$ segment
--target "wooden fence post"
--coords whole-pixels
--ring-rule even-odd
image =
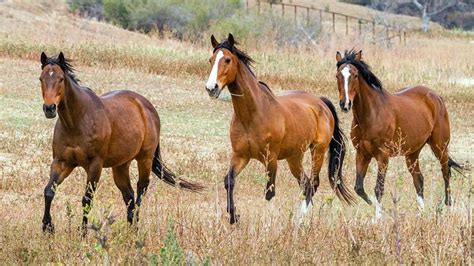
[[[285,11],[284,13],[285,8],[284,10],[285,4],[282,3],[281,6],[282,4],[282,16],[284,19]]]
[[[306,11],[307,15],[306,26],[310,25],[309,24],[309,8],[306,8],[307,13]]]
[[[335,13],[332,13],[333,27],[333,32],[335,32]]]
[[[359,26],[359,37],[361,35],[362,31],[362,23],[361,19],[358,20]]]
[[[258,14],[260,14],[260,0],[257,0],[257,4]]]
[[[295,29],[297,26],[297,7],[295,4],[294,9],[294,17]]]
[[[372,21],[373,30],[372,30],[374,41],[376,37],[375,34],[375,21]]]
[[[348,16],[346,16],[346,35],[348,35]]]
[[[323,19],[322,14],[322,10],[319,10],[320,18],[320,19],[321,24]]]

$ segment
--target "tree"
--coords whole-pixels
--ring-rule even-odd
[[[443,0],[439,1],[429,0],[424,0],[422,4],[417,0],[412,0],[414,4],[421,13],[422,23],[422,31],[426,33],[429,29],[429,23],[431,19],[431,17],[457,5],[458,4],[458,0]]]

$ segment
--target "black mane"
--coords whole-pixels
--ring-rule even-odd
[[[244,52],[235,47],[235,44],[239,44],[235,41],[233,46],[226,38],[225,40],[220,43],[214,48],[213,53],[222,48],[224,48],[228,50],[238,57],[238,59],[244,63],[248,68],[254,77],[255,77],[255,75],[252,69],[253,68],[252,63],[256,62],[248,55]]]
[[[63,61],[59,60],[59,56],[55,58],[51,57],[47,58],[45,63],[41,65],[41,69],[42,69],[47,65],[57,65],[61,68],[64,73],[68,75],[71,80],[75,83],[78,84],[78,80],[74,72],[75,70],[71,64],[71,60],[66,58],[65,57]]]
[[[349,51],[345,50],[344,57],[339,61],[338,61],[336,65],[338,70],[341,65],[346,64],[350,64],[356,67],[359,72],[359,73],[371,88],[377,91],[382,93],[384,89],[383,90],[383,86],[381,82],[372,72],[369,65],[362,60],[357,60],[356,58],[357,52],[352,49]]]

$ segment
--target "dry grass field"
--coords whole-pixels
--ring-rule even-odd
[[[371,222],[374,210],[359,199],[358,205],[349,207],[341,204],[330,189],[324,168],[321,176],[322,184],[314,199],[314,206],[306,222],[299,225],[294,222],[302,195],[285,162],[280,162],[276,185],[276,196],[270,203],[264,200],[265,169],[258,162],[252,162],[237,179],[235,198],[240,221],[237,225],[228,225],[223,182],[231,151],[227,129],[233,110],[228,95],[220,100],[211,100],[203,88],[210,69],[208,61],[212,49],[165,39],[158,39],[127,31],[99,22],[89,21],[68,15],[62,1],[40,1],[34,5],[22,0],[0,2],[0,264],[43,264],[49,262],[67,264],[232,264],[472,264],[472,231],[473,185],[471,172],[453,176],[451,185],[454,202],[452,207],[443,206],[443,182],[439,164],[427,147],[422,153],[421,165],[425,178],[425,211],[421,214],[417,207],[412,179],[402,158],[391,159],[386,180],[383,219],[375,224]],[[57,232],[52,236],[41,233],[41,221],[44,207],[43,190],[48,178],[54,122],[43,117],[39,77],[40,72],[39,55],[44,49],[50,56],[62,51],[72,59],[81,83],[101,94],[110,90],[127,88],[146,96],[156,107],[162,119],[162,153],[164,162],[180,176],[206,184],[207,191],[197,194],[173,189],[154,177],[143,203],[137,231],[128,227],[121,194],[114,185],[109,168],[103,172],[91,214],[91,222],[103,225],[99,231],[91,231],[83,240],[79,230],[82,212],[81,201],[85,187],[84,170],[78,169],[60,186],[53,202],[52,213]],[[244,43],[243,48],[256,59],[255,69],[258,77],[267,82],[276,93],[292,88],[298,88],[329,97],[336,104],[338,95],[335,79],[335,51],[355,47],[363,49],[365,58],[390,92],[411,84],[425,84],[441,94],[446,101],[452,125],[451,156],[468,166],[474,159],[474,66],[473,62],[474,34],[445,33],[427,36],[412,34],[406,46],[396,45],[389,49],[361,41],[356,37],[328,36],[327,40],[306,48],[280,48]],[[355,151],[350,145],[344,169],[346,179],[352,188],[355,178]],[[366,180],[366,188],[372,195],[377,166],[372,161]],[[344,131],[349,134],[352,115],[340,113]],[[131,173],[135,184],[138,174],[134,164]],[[215,33],[219,38],[228,33]],[[309,172],[309,160],[304,165]]]

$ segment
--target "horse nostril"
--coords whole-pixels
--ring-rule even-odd
[[[43,106],[43,111],[48,112],[52,112],[56,111],[56,104],[46,105],[45,103]]]
[[[214,90],[218,89],[218,85],[216,83],[214,86]]]

